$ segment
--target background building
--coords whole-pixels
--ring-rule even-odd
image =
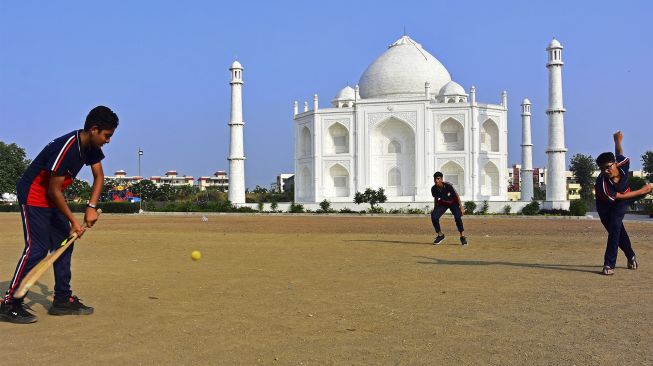
[[[295,175],[290,173],[280,173],[276,178],[276,182],[272,184],[271,189],[276,192],[285,192],[294,189],[294,180]]]
[[[105,176],[104,179],[107,180],[114,180],[118,185],[125,186],[129,186],[132,184],[138,183],[140,181],[144,179],[140,176],[128,176],[126,175],[126,171],[122,170],[119,170],[115,172],[113,176]]]
[[[204,176],[200,177],[197,181],[199,190],[203,191],[210,187],[214,187],[223,192],[227,192],[229,188],[229,177],[225,171],[216,171],[213,176]]]
[[[475,87],[471,87],[469,93],[452,79],[445,67],[419,44],[406,35],[395,42],[366,69],[355,88],[348,86],[338,92],[332,103],[333,108],[319,109],[317,94],[313,100],[313,110],[308,111],[308,103],[304,102],[304,111],[299,114],[297,101],[294,106],[295,144],[295,198],[297,202],[314,203],[327,199],[333,202],[351,202],[356,192],[371,188],[384,188],[389,202],[432,202],[431,191],[434,171],[442,171],[445,179],[455,186],[463,200],[484,201],[505,201],[507,189],[505,170],[507,163],[507,94],[502,92],[500,104],[477,103]]]
[[[176,170],[168,170],[164,176],[151,176],[149,179],[158,186],[156,187],[166,184],[173,186],[182,186],[184,185],[193,186],[194,177],[190,176],[179,176]]]

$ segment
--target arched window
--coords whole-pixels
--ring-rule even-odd
[[[464,195],[464,171],[462,167],[458,164],[452,161],[449,161],[440,168],[440,170],[443,174],[443,180],[452,184],[457,191],[459,195]]]
[[[388,173],[388,186],[393,187],[401,186],[401,173],[398,168],[394,167]]]
[[[487,119],[483,124],[481,130],[480,143],[481,141],[481,150],[491,152],[499,152],[499,130],[496,123],[491,119]]]
[[[398,141],[394,140],[393,140],[389,143],[388,148],[388,153],[391,154],[398,154],[402,152],[401,149],[401,145]]]
[[[464,150],[464,144],[463,142],[464,132],[462,124],[453,118],[449,118],[444,121],[440,124],[441,136],[442,138],[439,144],[439,150],[444,151],[460,151]]]
[[[306,126],[302,130],[301,134],[300,143],[300,156],[306,157],[311,155],[311,135],[309,130]]]
[[[349,152],[348,133],[347,129],[343,125],[339,123],[334,123],[328,130],[331,141],[332,149],[328,149],[330,153],[340,154]]]
[[[333,194],[337,197],[345,197],[349,196],[349,174],[347,170],[343,166],[339,164],[335,164],[329,169],[329,173],[331,177],[334,189]]]
[[[311,174],[308,168],[303,167],[300,172],[298,184],[298,188],[297,192],[299,197],[307,197],[311,195],[312,187]]]
[[[485,166],[483,170],[483,174],[481,176],[481,194],[488,196],[495,196],[499,195],[499,171],[497,167],[492,162],[488,162]]]

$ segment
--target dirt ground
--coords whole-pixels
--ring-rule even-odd
[[[26,298],[40,321],[27,326],[0,322],[3,341],[1,364],[188,365],[276,364],[286,365],[653,365],[653,222],[629,222],[625,224],[639,258],[640,270],[627,270],[624,256],[620,252],[615,276],[600,276],[606,235],[598,220],[529,219],[513,217],[464,217],[470,246],[459,246],[452,217],[444,217],[445,244],[432,246],[433,230],[428,217],[260,216],[211,215],[205,223],[200,215],[178,216],[105,215],[77,244],[73,258],[73,290],[87,304],[95,307],[95,315],[59,317],[47,315],[53,288],[52,272],[48,272]],[[0,288],[6,289],[22,248],[22,231],[19,214],[0,214]],[[195,263],[190,257],[191,250],[200,250],[203,258]]]

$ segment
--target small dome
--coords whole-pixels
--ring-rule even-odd
[[[463,87],[459,84],[453,81],[450,81],[442,87],[439,92],[440,97],[441,96],[462,95],[466,96],[467,95]]]
[[[359,80],[359,93],[362,98],[412,97],[424,95],[425,82],[429,82],[433,90],[438,90],[452,78],[444,66],[418,43],[407,36],[403,36],[389,47],[386,51],[370,64]]]
[[[554,37],[550,43],[549,42],[548,49],[557,48],[563,48],[559,41],[556,39]]]
[[[529,99],[525,98],[524,99],[522,103],[522,105],[531,105],[531,103]]]
[[[238,60],[235,60],[232,64],[230,68],[231,69],[243,69],[243,67],[242,66]]]
[[[345,101],[355,100],[355,91],[352,87],[348,86],[346,86],[346,87],[339,91],[334,99],[335,100],[347,100]]]

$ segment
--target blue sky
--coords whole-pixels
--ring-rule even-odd
[[[170,168],[195,178],[228,168],[230,94],[228,68],[236,57],[243,64],[246,173],[246,187],[269,186],[279,173],[293,171],[292,101],[310,101],[316,92],[324,108],[342,87],[356,84],[368,65],[405,32],[433,54],[466,89],[475,84],[479,102],[499,103],[502,89],[509,92],[509,164],[520,163],[521,123],[521,100],[527,96],[532,102],[533,164],[539,167],[546,165],[547,93],[546,46],[554,35],[563,45],[563,72],[567,158],[579,153],[595,155],[612,148],[611,132],[623,129],[625,153],[632,157],[633,169],[641,169],[641,153],[653,149],[653,121],[650,113],[653,51],[652,0],[600,1],[334,1],[314,2],[292,1],[56,1],[0,1],[0,140],[22,145],[33,158],[49,140],[81,126],[88,111],[100,103],[116,110],[122,122],[112,142],[105,147],[105,174],[124,168],[129,175],[137,174],[139,146],[143,149],[142,176],[160,175]],[[80,177],[89,178],[88,169]]]

